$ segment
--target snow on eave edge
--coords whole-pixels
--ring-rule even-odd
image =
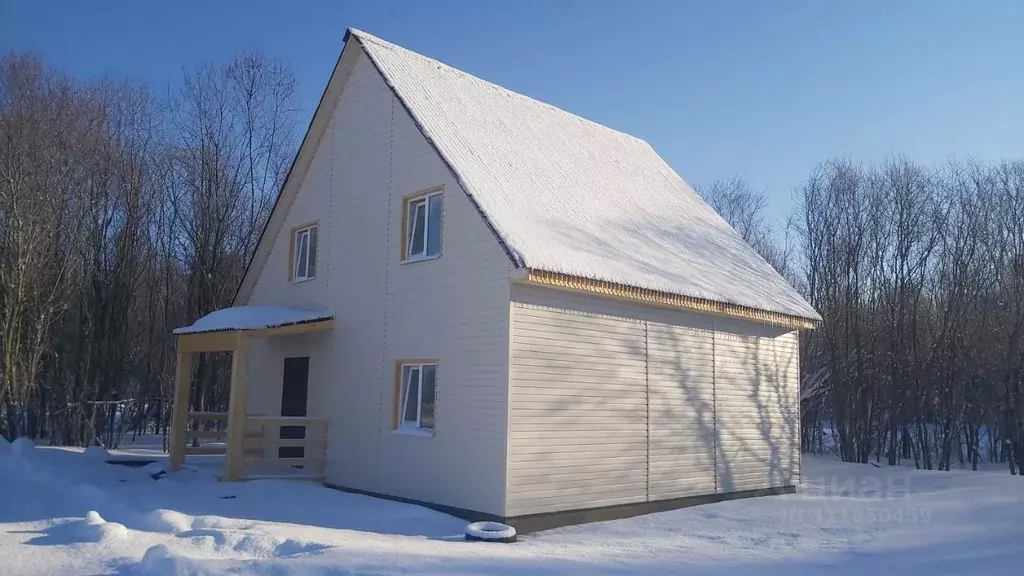
[[[235,331],[249,331],[288,327],[320,322],[333,319],[333,316],[324,316],[326,317],[298,321],[269,324],[265,326],[253,327],[217,327],[193,329],[193,327],[189,326],[178,328],[173,331],[173,335],[182,335],[206,333],[226,332]]]
[[[626,299],[646,303],[658,304],[705,313],[718,314],[766,324],[814,330],[822,320],[820,316],[810,317],[687,295],[622,284],[615,282],[532,268],[528,268],[523,281],[529,283]]]
[[[211,317],[224,316],[225,312],[238,312],[249,307],[231,307],[217,310],[201,317],[190,325],[174,329],[172,333],[177,336],[192,334],[237,331],[254,331],[295,326],[332,320],[336,317],[333,311],[326,309],[296,309],[281,307],[258,307],[293,314],[290,318],[271,319],[261,322],[250,319],[244,320],[232,315],[220,323],[210,322]],[[303,312],[307,314],[298,315]]]

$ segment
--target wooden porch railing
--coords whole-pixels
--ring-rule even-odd
[[[335,322],[332,314],[325,310],[323,314],[308,321],[256,329],[227,328],[207,330],[195,325],[175,330],[177,354],[171,423],[172,441],[170,448],[169,467],[171,471],[179,470],[184,462],[190,437],[188,430],[190,386],[194,356],[200,353],[231,352],[230,384],[227,415],[217,414],[218,424],[205,431],[200,425],[192,441],[221,439],[219,419],[226,418],[226,442],[223,449],[225,460],[223,481],[237,481],[243,478],[246,465],[245,452],[248,434],[247,425],[258,425],[259,429],[253,432],[265,438],[277,437],[282,423],[281,419],[271,418],[262,422],[250,421],[246,414],[246,374],[251,340],[255,338],[328,332],[334,328]],[[299,466],[319,467],[319,474],[323,474],[323,457],[325,453],[325,441],[318,449],[315,442],[326,438],[326,421],[311,419],[298,425],[312,428],[304,432],[309,446]],[[294,465],[285,462],[264,450],[260,459],[271,460],[273,464]],[[210,445],[207,454],[215,447]],[[314,433],[317,425],[320,433]]]
[[[184,455],[222,455],[226,453],[227,425],[228,416],[227,412],[189,412],[188,421],[194,421],[195,425],[186,433],[186,441],[184,449]],[[223,445],[207,446],[192,446],[194,440],[217,441],[225,443]]]
[[[328,418],[266,416],[245,416],[244,441],[242,448],[243,460],[241,479],[281,478],[300,479],[322,479],[325,472]],[[190,412],[187,416],[188,421],[195,424],[187,427],[184,442],[184,455],[226,455],[228,447],[228,412]],[[285,426],[302,428],[302,438],[281,439],[281,429]],[[301,457],[281,457],[280,448],[302,447],[303,453]]]
[[[246,426],[246,435],[244,443],[243,479],[273,478],[322,479],[325,471],[326,457],[328,418],[269,416],[247,416],[245,420]],[[304,438],[282,439],[280,433],[283,426],[303,427]],[[280,448],[299,447],[303,448],[303,455],[299,457],[280,457]]]

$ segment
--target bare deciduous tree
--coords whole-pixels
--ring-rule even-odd
[[[1021,469],[1022,406],[1024,297],[1024,160],[991,165],[952,162],[941,170],[928,170],[899,157],[869,169],[838,159],[821,165],[799,191],[797,208],[805,284],[808,296],[824,318],[821,328],[805,339],[804,383],[815,393],[805,397],[804,430],[820,437],[805,442],[805,448],[832,446],[844,460],[865,462],[873,456],[894,465],[909,458],[920,468],[948,470],[955,459],[976,468],[982,457],[1006,463],[1013,474]]]
[[[739,175],[726,180],[716,180],[698,190],[701,196],[732,226],[734,230],[768,262],[785,276],[789,276],[789,257],[788,226],[778,230],[766,220],[765,213],[768,207],[768,196],[766,191],[755,189]],[[781,233],[782,237],[776,237]]]
[[[251,255],[294,150],[293,78],[288,69],[258,54],[243,54],[222,68],[207,64],[185,74],[180,90],[165,101],[155,99],[146,87],[112,80],[79,81],[56,72],[31,55],[8,54],[0,60],[0,366],[0,406],[7,435],[26,433],[67,443],[116,442],[126,423],[164,415],[174,347],[169,329],[230,302],[245,265]],[[205,386],[193,401],[200,405],[222,403],[222,387],[215,385],[217,365],[208,361],[198,367]]]

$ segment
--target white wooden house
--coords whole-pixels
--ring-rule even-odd
[[[232,403],[226,415],[175,413],[174,465],[193,452],[184,439],[216,434],[184,431],[188,420],[229,419],[226,479],[244,479],[273,463],[296,464],[331,486],[433,505],[469,517],[504,519],[527,529],[654,510],[695,502],[792,490],[799,481],[798,329],[812,329],[819,315],[676,174],[646,142],[516,93],[359,31],[352,29],[236,297],[236,308],[221,310],[179,331],[179,406],[185,406],[191,353],[221,349],[235,352]]]

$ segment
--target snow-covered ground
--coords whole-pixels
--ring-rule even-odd
[[[630,519],[565,528],[524,536],[516,545],[462,542],[464,521],[423,508],[354,495],[299,482],[218,483],[209,472],[187,470],[155,481],[147,469],[108,465],[103,450],[11,447],[0,441],[0,573],[5,574],[543,574],[857,574],[1019,574],[1024,559],[1024,479],[994,472],[930,472],[839,463],[825,458],[804,458],[804,483],[798,494],[725,502]]]

